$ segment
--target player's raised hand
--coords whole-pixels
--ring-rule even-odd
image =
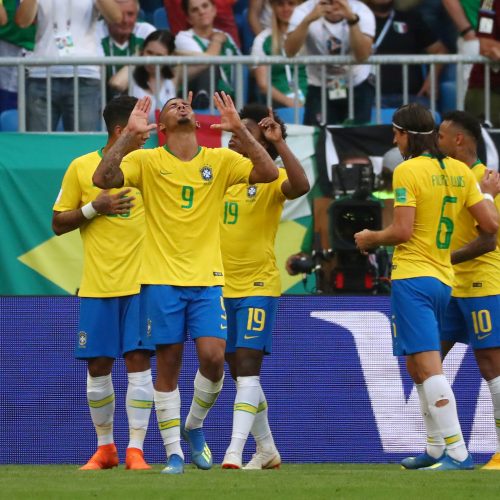
[[[275,143],[281,141],[283,137],[280,125],[276,122],[274,118],[274,114],[273,110],[269,107],[269,116],[261,120],[258,125],[261,128],[265,138],[270,142]]]
[[[108,189],[101,191],[97,197],[92,203],[93,206],[99,214],[105,214],[109,215],[114,214],[121,214],[128,213],[133,206],[132,201],[136,198],[132,196],[127,196],[131,190],[130,188],[126,188],[115,194],[110,194]]]
[[[232,99],[229,95],[222,91],[221,93],[215,92],[214,97],[214,103],[221,116],[221,124],[212,124],[210,128],[224,130],[222,131],[234,132],[239,128],[243,126],[240,118]]]
[[[500,175],[498,172],[491,170],[486,170],[486,171],[480,183],[481,192],[489,194],[495,198],[500,192]]]
[[[152,104],[150,96],[146,96],[138,100],[131,113],[127,125],[127,130],[132,133],[138,135],[145,134],[157,128],[156,124],[148,124],[148,117]]]

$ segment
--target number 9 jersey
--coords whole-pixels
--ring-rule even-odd
[[[452,286],[453,272],[450,257],[450,244],[458,214],[465,207],[470,207],[483,200],[476,178],[466,164],[448,157],[439,160],[427,154],[402,162],[394,171],[393,185],[394,189],[394,207],[412,207],[416,208],[412,236],[409,241],[397,246],[394,254],[392,280],[420,277],[435,277],[448,286]]]

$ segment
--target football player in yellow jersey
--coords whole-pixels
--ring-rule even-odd
[[[285,143],[286,132],[285,125],[265,106],[258,104],[248,104],[240,113],[240,117],[249,131],[267,150],[273,161],[279,154],[285,166],[280,172],[278,179],[271,183],[254,185],[240,184],[230,187],[225,195],[221,218],[221,247],[226,280],[223,292],[227,316],[228,334],[226,354],[232,377],[236,382],[237,391],[234,404],[232,439],[222,463],[222,469],[242,469],[242,453],[250,430],[256,441],[257,451],[244,469],[267,469],[279,467],[281,459],[274,442],[267,418],[267,401],[260,383],[260,372],[264,354],[271,354],[272,334],[281,288],[279,273],[274,252],[275,238],[285,200],[297,198],[309,192],[309,183],[301,164]],[[246,156],[246,149],[237,136],[233,135],[229,143],[229,148]]]
[[[248,158],[226,148],[205,148],[198,145],[196,137],[196,122],[189,93],[189,99],[174,98],[168,101],[161,112],[159,126],[168,134],[165,147],[134,152],[125,157],[135,139],[156,126],[146,123],[151,102],[148,97],[140,99],[130,118],[124,133],[103,158],[93,177],[95,184],[106,189],[128,185],[137,186],[143,194],[146,213],[146,232],[140,280],[145,314],[144,328],[156,346],[157,366],[154,399],[160,430],[167,454],[167,465],[163,472],[169,474],[183,473],[184,458],[180,443],[180,432],[190,445],[192,460],[198,468],[209,469],[212,465],[212,455],[205,441],[202,427],[206,415],[217,399],[223,383],[227,325],[222,296],[224,279],[220,245],[219,215],[224,194],[231,185],[245,183],[271,182],[278,177],[278,170],[264,148],[248,131],[241,121],[230,97],[223,93],[213,96],[222,122],[212,127],[235,133],[247,150]],[[182,361],[182,354],[187,331],[195,341],[200,366],[194,381],[194,394],[189,413],[181,432],[180,419],[181,400],[177,384]]]
[[[92,184],[92,176],[102,157],[120,136],[137,101],[134,97],[122,96],[110,101],[105,108],[103,114],[108,132],[108,141],[104,148],[73,160],[64,177],[61,190],[54,206],[53,231],[59,235],[79,228],[83,242],[84,254],[83,275],[79,291],[80,301],[79,335],[74,355],[79,359],[86,359],[88,364],[87,395],[91,416],[98,437],[98,449],[82,470],[107,469],[118,465],[118,457],[113,437],[113,419],[115,399],[111,373],[114,359],[123,355],[128,373],[128,384],[126,406],[130,432],[130,439],[126,454],[126,469],[150,469],[144,459],[142,448],[149,421],[153,400],[153,388],[150,365],[150,358],[155,346],[144,344],[140,338],[139,319],[139,290],[138,277],[141,247],[145,231],[144,212],[140,192],[129,188],[104,192]],[[149,137],[147,133],[137,137],[131,148],[140,148]]]
[[[453,274],[450,258],[450,244],[458,214],[465,206],[484,232],[492,234],[498,230],[498,214],[493,203],[483,198],[476,179],[468,167],[459,161],[444,156],[437,147],[437,134],[431,112],[419,104],[413,103],[398,108],[393,117],[394,140],[406,160],[395,168],[393,182],[395,202],[393,223],[381,231],[363,230],[355,235],[357,246],[363,251],[382,245],[396,245],[393,261],[391,300],[394,356],[405,356],[408,371],[415,383],[425,424],[428,415],[432,416],[433,435],[444,439],[445,449],[441,456],[435,457],[426,453],[402,461],[403,467],[436,470],[473,469],[472,458],[466,448],[457,414],[455,398],[452,389],[442,371],[440,351],[440,331],[450,296]],[[495,193],[498,176],[488,175],[482,182],[482,191]]]
[[[496,452],[483,469],[500,470],[500,246],[500,237],[482,232],[478,236],[475,223],[466,212],[461,212],[451,244],[452,254],[451,258],[455,274],[452,295],[441,334],[443,358],[456,342],[470,344],[473,348],[479,369],[490,390],[495,421],[497,438]],[[468,113],[461,111],[454,111],[444,115],[439,131],[439,146],[444,153],[463,162],[469,166],[478,180],[483,177],[486,167],[478,160],[477,145],[481,138],[481,128],[477,119]],[[500,211],[500,194],[495,197],[496,210]]]

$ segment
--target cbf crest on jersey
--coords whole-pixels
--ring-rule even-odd
[[[247,194],[248,198],[255,198],[255,197],[257,193],[257,187],[254,185],[250,185],[247,189]]]
[[[205,182],[209,182],[213,180],[213,174],[211,166],[205,165],[200,169],[201,176],[202,178]]]

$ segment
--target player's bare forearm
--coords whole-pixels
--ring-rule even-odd
[[[240,140],[248,157],[254,165],[249,178],[249,184],[262,183],[268,183],[274,181],[278,176],[278,169],[269,155],[262,145],[257,141],[255,139],[243,124],[242,124],[233,130]]]
[[[124,180],[123,173],[119,167],[124,156],[130,152],[133,148],[132,145],[133,135],[125,130],[119,137],[118,139],[104,155],[95,172],[92,179],[95,185],[103,189],[115,188],[123,186]]]
[[[83,215],[82,211],[79,207],[78,209],[61,212],[55,211],[53,212],[52,227],[54,233],[59,236],[60,235],[65,234],[79,228],[86,222],[89,220]]]
[[[274,144],[282,160],[287,173],[288,180],[283,183],[282,188],[283,193],[287,199],[294,199],[304,195],[310,190],[310,185],[304,170],[299,160],[293,153],[284,140],[282,140]]]
[[[495,250],[497,243],[497,235],[495,234],[486,233],[479,228],[479,234],[477,238],[460,248],[451,253],[451,263],[455,265],[478,257],[484,254]]]

